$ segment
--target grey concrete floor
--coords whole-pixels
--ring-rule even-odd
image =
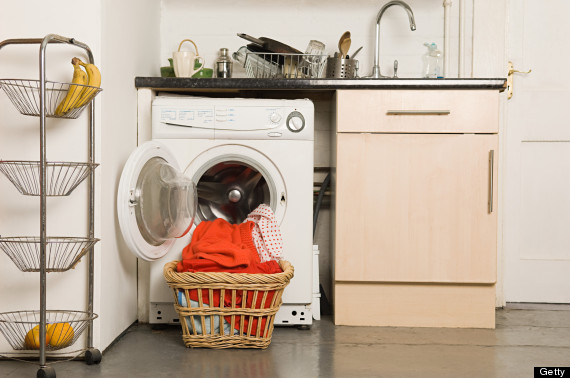
[[[53,364],[59,378],[68,377],[225,377],[295,378],[304,377],[439,377],[533,377],[533,366],[570,366],[570,305],[513,306],[497,310],[496,330],[335,326],[329,316],[315,323],[310,331],[278,327],[274,332],[271,345],[265,350],[218,350],[185,348],[182,342],[180,329],[177,325],[158,330],[148,325],[134,325],[104,353],[101,364],[88,366],[82,361],[57,362]],[[0,366],[0,377],[34,377],[38,367],[34,364],[2,359]]]

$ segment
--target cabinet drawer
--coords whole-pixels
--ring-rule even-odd
[[[493,90],[339,90],[337,94],[337,132],[375,132],[420,133],[498,133],[498,92]]]

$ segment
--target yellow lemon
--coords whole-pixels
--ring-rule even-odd
[[[69,323],[65,322],[63,323],[57,323],[49,324],[47,330],[47,334],[49,337],[49,344],[54,347],[61,348],[65,347],[71,344],[74,336],[74,331],[72,327]]]
[[[40,334],[39,325],[38,325],[28,331],[25,337],[24,344],[27,349],[39,349],[40,347]],[[46,330],[46,344],[47,346],[50,341],[50,336],[48,332]]]

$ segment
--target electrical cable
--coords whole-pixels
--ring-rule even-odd
[[[316,231],[316,227],[319,213],[324,195],[330,183],[331,175],[330,171],[323,181],[320,188],[317,200],[314,206],[313,217],[313,239],[314,239]]]

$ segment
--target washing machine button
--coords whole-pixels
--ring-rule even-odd
[[[270,137],[281,137],[282,135],[282,133],[280,132],[269,132],[267,135]]]
[[[280,114],[276,112],[272,112],[269,117],[271,122],[277,124],[281,119],[282,118]]]

